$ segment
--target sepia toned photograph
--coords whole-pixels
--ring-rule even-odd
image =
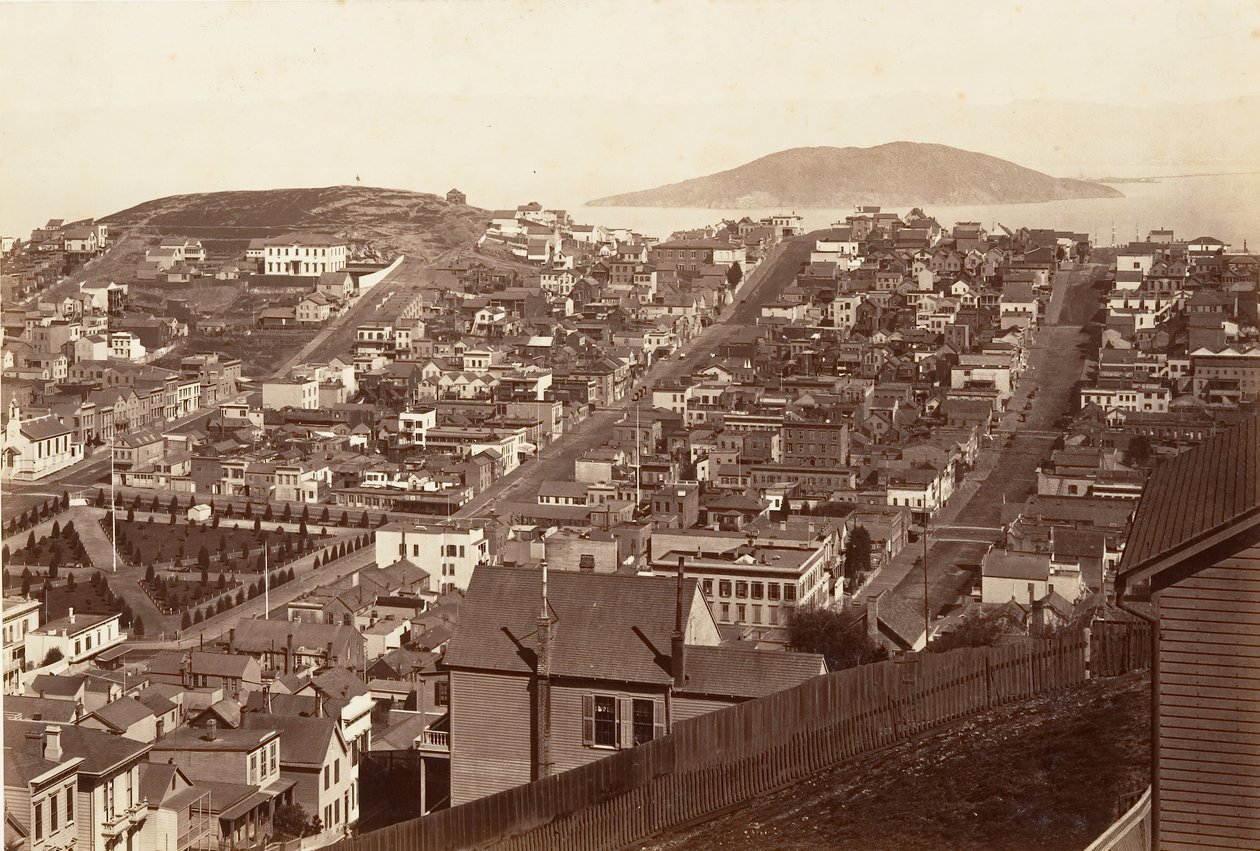
[[[1150,851],[1260,848],[1260,2],[1249,0],[991,2],[900,0],[0,0],[0,588],[3,598],[4,851]]]

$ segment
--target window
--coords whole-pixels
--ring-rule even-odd
[[[583,742],[585,746],[606,747],[617,747],[619,742],[620,712],[619,703],[615,697],[603,695],[583,695]]]
[[[67,825],[73,824],[74,820],[74,786],[67,786],[65,790],[65,820]]]
[[[703,593],[707,596],[712,596],[713,592],[713,579],[704,579],[702,582],[703,589]]]
[[[719,580],[719,595],[723,597],[731,597],[731,580]]]
[[[50,833],[55,833],[58,829],[58,806],[57,793],[54,792],[49,799],[49,827]]]
[[[783,587],[783,599],[787,602],[795,602],[797,595],[797,587],[793,584],[785,584]]]
[[[333,770],[334,768],[334,783],[340,783],[340,762],[339,758],[334,761]]]
[[[252,785],[257,783],[258,756],[256,753],[251,755],[249,767],[249,783]]]
[[[272,742],[270,749],[270,771],[273,775],[277,772],[278,752],[278,743]]]
[[[633,742],[635,746],[651,741],[655,736],[658,713],[663,712],[663,704],[659,710],[656,701],[645,699],[633,699],[632,706]]]
[[[324,788],[327,791],[330,787],[330,779],[331,775],[329,766],[325,765],[323,770]]]
[[[730,604],[723,602],[721,605],[721,609],[720,620],[724,622],[729,622],[730,618]]]
[[[436,706],[449,706],[449,682],[436,682],[434,690],[434,702]]]
[[[737,611],[737,621],[742,623],[747,620],[747,609],[746,605],[741,603],[736,605]]]
[[[759,600],[763,598],[763,584],[760,582],[753,582],[751,585],[751,595],[752,599]]]
[[[736,598],[741,599],[747,598],[748,594],[748,581],[737,581],[735,584],[735,594]]]
[[[37,802],[34,806],[34,815],[33,820],[34,836],[37,841],[43,839],[44,833],[43,810],[43,802]]]

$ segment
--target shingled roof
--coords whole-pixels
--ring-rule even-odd
[[[548,599],[553,626],[551,671],[553,675],[663,685],[671,680],[669,657],[674,621],[675,582],[658,578],[554,571],[548,577]],[[459,626],[447,649],[445,663],[448,668],[480,669],[519,674],[532,674],[536,661],[537,622],[541,601],[541,571],[479,566],[474,572],[461,610]],[[694,605],[704,606],[697,596],[695,579],[687,578],[683,589],[684,623],[689,619]]]
[[[1232,429],[1224,431],[1156,468],[1147,483],[1137,509],[1119,571],[1123,575],[1130,575],[1153,566],[1171,556],[1186,555],[1245,520],[1256,518],[1260,511],[1260,417],[1252,417]]]

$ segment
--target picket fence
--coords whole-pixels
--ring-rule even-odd
[[[526,849],[616,849],[710,815],[795,782],[846,759],[879,750],[980,711],[1085,682],[1090,639],[1084,630],[1052,638],[984,649],[962,649],[939,654],[922,654],[832,673],[779,693],[677,723],[670,735],[561,774],[336,843],[336,851],[452,851],[463,848]]]

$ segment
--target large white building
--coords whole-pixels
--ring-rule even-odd
[[[458,521],[448,521],[439,523],[423,524],[404,522],[387,523],[376,530],[375,544],[376,564],[382,567],[392,565],[405,558],[430,574],[434,592],[445,593],[453,588],[466,589],[476,565],[489,562],[489,546],[483,526],[474,523]]]
[[[265,245],[263,271],[270,275],[306,276],[317,277],[327,272],[335,272],[344,269],[347,264],[347,245],[344,239],[323,234],[289,234],[267,240]]]
[[[51,415],[22,420],[20,408],[14,403],[10,406],[4,437],[2,472],[1,477],[6,480],[36,480],[77,463],[83,456],[83,444],[75,441],[74,427]]]
[[[4,598],[3,603],[3,693],[8,694],[19,694],[22,690],[22,674],[26,668],[26,640],[29,633],[38,628],[41,605],[40,601],[23,598]]]

